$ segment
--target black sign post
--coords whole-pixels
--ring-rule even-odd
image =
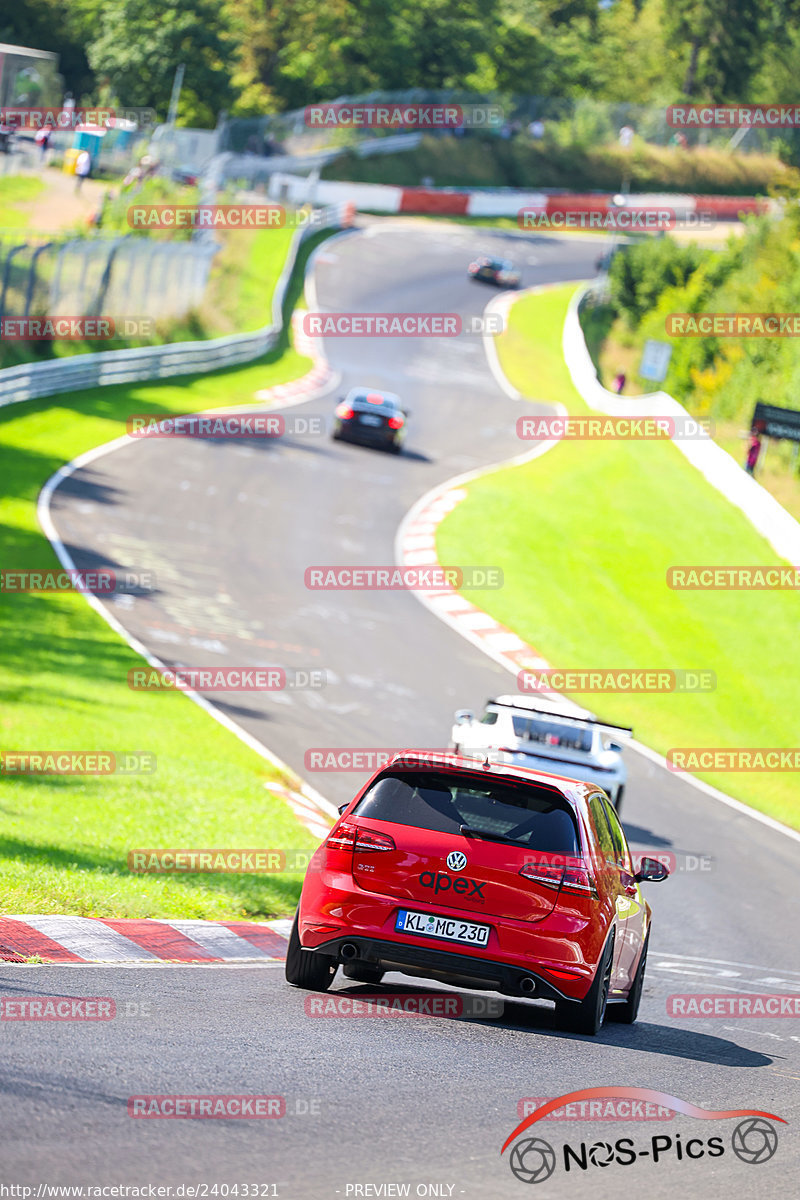
[[[751,423],[751,431],[762,436],[778,439],[792,440],[800,443],[800,410],[784,408],[757,402],[755,406]]]

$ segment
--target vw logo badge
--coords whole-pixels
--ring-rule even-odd
[[[467,859],[465,854],[459,851],[449,853],[446,859],[446,864],[452,871],[461,871],[467,866]]]

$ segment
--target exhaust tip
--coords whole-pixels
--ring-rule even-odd
[[[350,943],[342,944],[340,951],[341,958],[346,961],[350,961],[358,957],[358,950],[356,946]]]
[[[536,983],[534,979],[530,977],[525,977],[520,980],[519,987],[521,993],[528,995],[534,993],[536,988]]]

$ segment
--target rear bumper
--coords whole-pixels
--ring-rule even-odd
[[[472,913],[468,916],[492,926],[486,947],[474,947],[394,930],[397,912],[408,905],[396,898],[355,889],[345,875],[324,872],[321,877],[307,874],[300,906],[299,930],[301,946],[347,961],[341,954],[342,945],[353,944],[368,963],[384,962],[399,970],[437,977],[437,972],[455,983],[455,976],[475,982],[464,984],[520,994],[519,981],[529,976],[540,985],[530,994],[550,998],[582,1000],[589,990],[607,932],[607,923],[598,912],[593,920],[584,914],[554,913],[538,923]],[[426,912],[449,917],[465,915],[443,906],[419,905]]]
[[[387,427],[370,427],[343,423],[335,429],[340,440],[355,442],[371,445],[385,446],[394,444],[398,437],[398,432]]]
[[[415,974],[467,988],[494,990],[503,994],[556,1001],[576,999],[559,990],[535,971],[461,953],[371,937],[347,936],[329,940],[315,947],[317,951],[335,957],[340,964],[360,962],[409,974]],[[533,989],[522,987],[522,980],[531,980],[534,985]],[[342,954],[342,947],[355,949],[356,954]]]

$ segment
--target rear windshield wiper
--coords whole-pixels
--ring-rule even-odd
[[[489,831],[465,825],[460,825],[460,834],[467,836],[472,836],[495,841],[524,848],[524,843],[509,837]]]

